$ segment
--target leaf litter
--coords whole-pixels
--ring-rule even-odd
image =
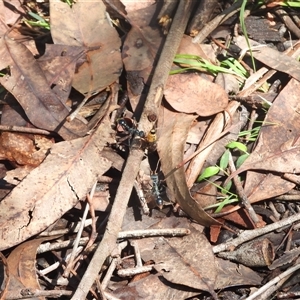
[[[201,44],[194,44],[190,36],[182,34],[185,28],[176,31],[176,17],[183,13],[187,23],[193,2],[180,2],[174,18],[169,15],[175,7],[162,6],[171,11],[158,13],[158,5],[152,1],[141,6],[132,1],[51,1],[48,7],[43,1],[34,3],[32,7],[0,1],[1,15],[0,55],[2,116],[1,120],[0,155],[2,163],[0,241],[2,273],[0,299],[19,299],[26,295],[34,299],[62,298],[67,299],[87,299],[109,297],[144,299],[185,299],[191,297],[198,299],[232,299],[238,296],[251,298],[251,288],[262,286],[256,293],[263,291],[263,277],[276,276],[276,272],[293,272],[291,264],[297,260],[297,225],[299,205],[299,151],[298,108],[297,31],[291,34],[295,44],[293,49],[280,52],[273,46],[256,39],[251,30],[251,41],[238,34],[234,45],[225,45],[225,37],[231,34],[231,29],[239,20],[238,10],[242,9],[243,0],[238,1],[231,7],[236,9],[233,20],[203,23],[214,16],[219,20],[225,5],[209,0],[197,8],[197,13],[188,26],[192,35],[208,33]],[[232,247],[233,252],[216,256],[218,244],[223,245],[230,238],[241,238],[248,233],[254,236]],[[189,64],[174,63],[170,69],[163,54],[169,46],[186,58]],[[269,20],[263,7],[256,7],[264,22],[259,23],[268,43]],[[293,225],[286,233],[292,242],[288,245],[274,227]],[[53,244],[56,253],[47,255],[39,252],[42,246]],[[31,18],[41,19],[50,26],[34,27]],[[290,27],[291,19],[276,19],[276,25]],[[249,60],[249,45],[253,48],[252,54],[257,66],[257,73]],[[36,46],[21,40],[24,36],[36,39]],[[90,289],[96,279],[100,280],[101,288]],[[239,47],[244,56],[236,56],[233,46]],[[265,260],[270,270],[259,271]],[[201,182],[199,175],[206,170],[206,180]],[[249,30],[254,17],[244,22]],[[283,253],[293,253],[288,259],[280,258]],[[269,289],[266,300],[276,291]],[[252,14],[253,4],[248,3],[247,8]],[[143,171],[136,177],[142,161]],[[19,16],[31,11],[22,21]],[[283,40],[287,39],[288,33],[283,31]],[[80,106],[89,113],[81,114]],[[76,279],[75,273],[81,274],[81,280]],[[259,134],[252,128],[258,124]],[[251,255],[258,257],[258,266]],[[280,86],[272,85],[280,79]],[[51,266],[57,258],[61,262]],[[108,256],[112,263],[104,262]],[[291,288],[296,284],[287,282]]]

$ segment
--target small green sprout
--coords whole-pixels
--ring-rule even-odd
[[[224,206],[233,203],[238,202],[238,196],[235,194],[230,192],[229,190],[231,187],[231,182],[230,180],[230,184],[225,187],[222,187],[208,180],[206,180],[218,188],[223,196],[217,198],[222,201],[218,203],[211,205],[208,206],[204,208],[206,210],[214,208],[216,208],[215,212],[213,213],[218,213],[222,210]]]
[[[71,8],[75,2],[76,4],[76,0],[61,0],[62,2],[67,3]]]
[[[48,21],[47,21],[43,18],[37,14],[36,14],[32,12],[28,12],[29,15],[33,18],[37,20],[37,21],[24,20],[24,22],[32,26],[36,26],[44,28],[48,30],[50,30],[50,25]]]
[[[229,59],[224,62],[223,61],[223,65],[219,66],[213,64],[207,60],[201,57],[196,55],[182,54],[177,54],[174,59],[174,63],[180,64],[183,68],[171,71],[170,73],[171,75],[181,73],[190,70],[196,70],[202,72],[207,72],[215,76],[219,73],[225,73],[232,74],[242,79],[246,79],[246,70],[234,59]]]

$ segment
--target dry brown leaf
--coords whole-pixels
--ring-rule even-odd
[[[155,262],[155,269],[164,276],[164,278],[173,283],[187,286],[196,289],[207,291],[217,299],[214,289],[215,282],[217,275],[217,270],[214,263],[214,255],[211,248],[211,244],[207,240],[205,236],[197,230],[190,226],[191,234],[180,238],[168,238],[170,239],[160,238],[158,241],[155,248],[152,252],[153,258],[152,258]]]
[[[14,249],[10,254],[7,260],[8,265],[9,269],[10,275],[13,280],[10,281],[7,293],[7,296],[12,296],[11,293],[16,296],[19,291],[19,296],[21,295],[20,290],[18,291],[19,282],[23,285],[24,289],[41,290],[36,271],[36,259],[37,249],[42,242],[53,239],[56,237],[48,238],[50,237],[45,237],[23,243]],[[45,297],[34,297],[34,299],[45,300]],[[18,281],[17,285],[15,281]]]
[[[35,169],[0,203],[1,217],[0,224],[1,250],[11,247],[46,229],[76,204],[79,200],[84,198],[96,181],[99,175],[101,175],[109,169],[112,163],[101,155],[101,152],[106,143],[111,141],[112,130],[108,121],[104,121],[96,130],[94,133],[89,136],[70,141],[58,143],[53,146],[50,153],[40,166]]]
[[[223,289],[234,286],[245,285],[261,285],[262,278],[254,271],[252,269],[241,264],[237,264],[220,258],[216,258],[215,263],[218,270],[217,275],[216,283],[215,285],[215,289]]]
[[[117,80],[121,73],[122,69],[122,64],[120,50],[121,42],[117,32],[109,23],[107,19],[105,6],[101,0],[96,0],[92,1],[86,0],[78,0],[71,7],[66,3],[59,0],[50,0],[51,30],[51,35],[55,44],[59,44],[84,47],[86,54],[85,61],[79,65],[73,79],[73,87],[83,94],[97,92],[102,90]]]
[[[221,86],[211,82],[213,78],[210,76],[202,74],[188,73],[190,74],[178,74],[169,76],[164,94],[169,104],[176,110],[180,112],[191,113],[196,113],[201,116],[209,116],[224,110],[228,103],[228,97],[226,92]],[[205,59],[209,60],[209,59],[199,44],[192,43],[192,37],[184,35],[178,50],[177,54],[184,54],[197,55]]]
[[[273,69],[287,74],[296,79],[300,82],[300,72],[299,65],[296,59],[289,56],[276,50],[271,48],[265,44],[261,44],[257,42],[253,41],[249,39],[251,47],[259,46],[259,48],[253,48],[252,54],[254,58],[258,60],[267,66]],[[237,45],[243,49],[248,49],[248,44],[243,36],[237,36]]]
[[[44,160],[49,149],[52,146],[53,142],[50,138],[47,138],[43,136],[34,135],[18,133],[6,132],[2,132],[0,135],[0,157],[3,161],[6,159],[19,165],[24,165],[37,166]],[[38,144],[36,139],[40,139],[45,144]]]
[[[182,289],[181,286],[176,285],[166,281],[161,275],[157,274],[150,274],[150,275],[137,281],[130,282],[127,286],[114,290],[114,296],[122,300],[134,299],[137,300],[153,300],[155,290],[155,299],[187,299],[199,295],[199,291],[186,290]]]
[[[213,224],[218,224],[218,222],[208,215],[203,209],[200,204],[195,201],[191,196],[187,186],[185,174],[183,168],[180,168],[168,176],[183,159],[184,145],[191,125],[196,116],[179,113],[175,113],[164,109],[163,117],[159,118],[158,129],[158,136],[157,149],[160,157],[162,170],[166,178],[166,182],[172,196],[172,199],[175,199],[180,206],[189,216],[202,225],[209,226]]]
[[[156,63],[158,51],[160,48],[163,41],[160,31],[156,24],[156,28],[151,26],[151,22],[156,9],[156,5],[151,6],[146,8],[133,11],[128,14],[128,18],[132,26],[132,27],[126,37],[122,51],[122,56],[127,75],[128,91],[131,105],[134,109],[138,104],[142,93],[144,89],[145,85],[150,85],[149,81],[152,77],[153,73],[153,67]]]
[[[76,119],[72,122],[64,122],[69,113],[67,107],[60,101],[56,95],[50,88],[43,71],[29,50],[23,45],[5,36],[0,39],[0,69],[10,67],[10,74],[0,78],[0,83],[10,92],[14,95],[16,99],[22,107],[29,120],[34,126],[51,131],[56,131],[65,139],[71,139],[79,136],[83,136],[87,131],[87,127],[80,121]]]
[[[282,173],[300,173],[300,162],[299,164],[300,148],[298,140],[300,129],[300,123],[298,95],[300,91],[300,84],[296,79],[291,79],[287,86],[283,89],[270,108],[265,119],[265,125],[262,126],[258,143],[255,149],[242,166],[233,176],[244,171],[253,170],[263,170],[280,173],[280,175],[272,174],[264,174],[252,171],[248,172],[245,187],[245,191],[251,202],[256,202],[268,198],[284,194],[293,188],[295,184],[280,177]]]
[[[66,104],[71,91],[72,83],[75,72],[76,63],[83,58],[84,47],[80,47],[61,45],[46,44],[45,54],[37,60],[45,75],[49,86],[53,89],[52,90],[60,100],[62,103]]]
[[[167,102],[176,110],[180,112],[191,113],[196,113],[201,116],[210,116],[222,111],[225,109],[228,103],[228,95],[222,87],[203,78],[198,74],[192,73],[190,74],[178,74],[169,76],[164,93]]]
[[[25,14],[24,6],[22,5],[22,1],[16,0],[4,1],[6,0],[0,0],[0,18],[4,24],[9,25],[14,25],[18,19],[19,19],[22,14]],[[4,34],[7,31],[1,32],[0,30],[0,35]]]

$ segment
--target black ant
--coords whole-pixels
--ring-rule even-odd
[[[152,179],[152,189],[151,191],[152,193],[155,197],[156,203],[159,208],[162,208],[163,204],[163,199],[161,198],[161,194],[160,181],[158,177],[158,174],[152,174],[154,175],[150,175],[151,181]]]
[[[146,136],[145,135],[144,132],[139,130],[136,128],[136,124],[133,120],[129,119],[131,122],[130,126],[129,123],[130,122],[126,120],[128,119],[126,119],[122,118],[117,120],[118,124],[123,128],[123,130],[127,132],[132,136],[136,135],[142,138]]]

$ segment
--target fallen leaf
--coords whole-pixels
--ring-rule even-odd
[[[215,287],[217,289],[223,289],[234,286],[249,285],[260,285],[263,279],[254,271],[252,269],[241,264],[237,264],[220,258],[215,258],[215,263],[218,271],[217,276]]]
[[[191,113],[196,113],[201,116],[210,116],[222,111],[225,109],[228,103],[228,96],[224,89],[220,86],[205,79],[199,74],[192,73],[188,74],[178,74],[169,76],[164,93],[167,102],[178,112]]]
[[[74,88],[83,94],[99,92],[117,80],[121,73],[122,69],[121,52],[120,54],[121,41],[115,28],[110,25],[107,19],[105,6],[101,0],[96,0],[92,1],[86,0],[78,0],[70,7],[67,3],[57,0],[50,0],[50,15],[51,35],[55,44],[61,44],[71,46],[79,46],[84,48],[86,52],[85,61],[78,65],[72,84]]]
[[[167,102],[176,110],[180,112],[191,113],[196,113],[200,116],[210,116],[224,110],[228,104],[228,95],[222,87],[212,82],[213,78],[214,77],[203,74],[191,73],[179,74],[169,76],[164,93]],[[177,54],[182,54],[197,55],[208,60],[209,59],[199,44],[192,43],[192,37],[184,35],[181,41]]]
[[[21,17],[19,16],[26,13],[22,4],[22,1],[14,0],[4,1],[6,0],[1,0],[0,3],[0,17],[2,21],[0,23],[1,23],[0,27],[2,24],[13,25],[17,22],[16,21]]]
[[[191,298],[195,296],[199,295],[199,291],[184,290],[179,286],[166,281],[161,275],[157,274],[150,274],[150,275],[140,280],[129,283],[128,286],[114,290],[114,296],[120,299],[125,300],[129,299],[142,300],[153,300],[153,291],[155,291],[155,299],[184,299]]]
[[[252,171],[248,172],[245,185],[245,191],[249,199],[252,203],[268,198],[284,194],[293,188],[295,184],[281,177],[282,173],[300,173],[300,166],[299,162],[300,150],[299,142],[296,142],[299,135],[300,127],[300,117],[298,112],[299,106],[298,95],[300,91],[300,84],[296,79],[291,79],[275,100],[269,110],[265,119],[265,123],[261,128],[258,142],[255,149],[240,168],[230,176],[230,178],[242,172],[252,170],[263,170],[271,172],[279,172],[280,175],[274,174],[265,174],[261,172],[256,172]]]
[[[169,190],[172,195],[172,199],[175,199],[180,206],[189,216],[202,225],[209,226],[213,224],[218,224],[218,222],[208,215],[199,204],[191,196],[187,185],[183,166],[174,172],[175,168],[183,159],[184,145],[191,125],[196,116],[172,112],[164,109],[163,117],[159,118],[158,129],[158,135],[157,148],[161,162],[161,167],[163,172],[166,177],[165,179]]]
[[[296,79],[300,82],[300,70],[299,70],[296,58],[293,58],[272,48],[265,44],[261,44],[250,39],[249,39],[251,47],[253,47],[252,53],[253,57],[272,69],[285,73]],[[248,49],[248,45],[244,36],[238,36],[236,43],[240,48],[244,49]],[[254,48],[255,46],[259,46],[258,48]],[[259,51],[254,51],[254,49],[257,50]]]
[[[45,54],[37,60],[40,66],[44,72],[48,84],[59,99],[62,103],[66,104],[67,101],[70,94],[71,89],[76,66],[78,60],[82,59],[84,48],[80,47],[61,45],[46,44]]]
[[[34,135],[18,133],[6,132],[2,132],[0,135],[0,157],[3,161],[5,159],[18,164],[19,165],[23,165],[38,166],[45,158],[48,151],[51,147],[53,143],[50,138],[47,138],[43,136]],[[37,138],[43,143],[38,144]]]
[[[66,212],[74,206],[79,200],[84,198],[96,181],[99,175],[101,175],[109,169],[112,163],[101,155],[101,151],[107,142],[111,141],[112,130],[108,121],[104,121],[90,136],[60,143],[54,144],[49,154],[42,164],[36,168],[17,186],[13,190],[6,198],[1,201],[0,206],[1,213],[0,228],[1,243],[0,248],[2,250],[13,246],[44,230],[58,219]]]
[[[128,93],[131,105],[134,109],[138,104],[143,91],[146,85],[150,86],[150,82],[153,74],[153,68],[156,64],[158,53],[163,41],[163,39],[158,26],[154,27],[151,23],[153,20],[153,15],[156,9],[156,5],[151,5],[151,6],[133,11],[128,14],[128,19],[130,22],[132,27],[126,36],[122,50],[122,58],[127,75]]]
[[[214,290],[214,286],[217,275],[217,270],[214,263],[214,256],[210,244],[202,233],[190,226],[191,234],[180,238],[159,238],[155,248],[152,252],[152,258],[155,262],[155,268],[164,278],[173,283],[187,286],[196,289],[207,291],[214,297],[217,298]]]
[[[69,113],[67,108],[58,98],[49,86],[43,71],[29,50],[23,45],[5,36],[0,39],[0,70],[9,67],[11,73],[0,78],[0,82],[7,90],[13,94],[23,109],[28,118],[33,125],[39,128],[57,132],[65,139],[71,139],[86,134],[88,128],[82,122],[76,119],[72,122],[64,122]]]
[[[41,290],[36,271],[36,259],[37,249],[42,242],[56,238],[45,237],[43,238],[35,239],[21,244],[12,251],[7,259],[10,275],[12,275],[13,280],[10,281],[8,289],[7,296],[9,296],[11,291],[14,295],[17,291],[15,281],[19,281],[23,285],[24,289]],[[42,300],[47,298],[44,297],[34,297],[34,299],[38,299]]]

